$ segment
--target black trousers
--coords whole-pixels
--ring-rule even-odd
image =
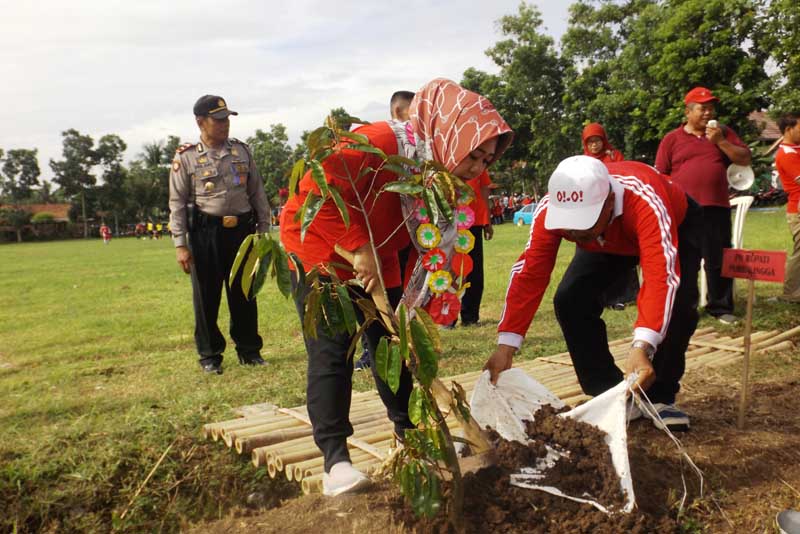
[[[226,342],[217,324],[222,288],[224,284],[230,315],[230,334],[240,358],[247,359],[259,355],[263,342],[258,333],[257,303],[255,299],[247,300],[242,293],[240,273],[234,280],[233,286],[229,285],[228,276],[238,249],[245,237],[253,231],[252,223],[246,220],[234,228],[224,228],[218,221],[200,216],[201,221],[189,233],[189,246],[194,262],[191,273],[195,322],[195,338],[201,365],[221,361]]]
[[[479,321],[479,312],[484,286],[483,245],[483,234],[484,226],[471,226],[470,231],[475,238],[475,244],[469,255],[473,261],[473,269],[470,274],[466,277],[466,282],[470,283],[470,287],[466,290],[462,298],[461,305],[461,321],[463,325],[474,324]]]
[[[317,329],[316,339],[303,335],[308,356],[307,381],[307,407],[313,430],[314,441],[323,453],[325,471],[329,472],[331,467],[337,463],[350,460],[346,439],[354,433],[349,418],[352,390],[353,359],[346,354],[353,338],[347,333],[332,336],[320,325]],[[371,370],[380,396],[387,410],[388,418],[393,422],[398,433],[408,428],[413,428],[408,415],[408,402],[413,386],[411,373],[404,364],[402,369],[399,388],[396,394],[392,392],[388,385],[378,376],[374,359],[379,339],[389,334],[381,322],[375,321],[367,328],[363,337],[367,345]],[[306,287],[296,292],[295,303],[302,326],[305,314],[304,302],[310,288]],[[402,295],[402,288],[392,288],[387,290],[391,306],[395,307]],[[369,298],[363,291],[350,289],[352,299]],[[359,307],[355,306],[359,322],[364,321]],[[293,286],[297,288],[297,278],[293,272]]]
[[[726,314],[732,314],[734,310],[733,293],[733,278],[721,277],[723,249],[731,247],[732,227],[730,208],[711,206],[703,206],[702,254],[708,287],[706,312],[716,317]]]
[[[579,247],[557,290],[554,300],[555,313],[565,338],[579,382],[585,394],[596,396],[618,384],[623,378],[623,373],[616,365],[608,347],[606,325],[602,319],[604,291],[608,286],[627,274],[638,262],[640,258],[584,251]],[[646,393],[653,403],[673,403],[680,387],[679,383],[685,369],[685,353],[698,322],[697,304],[699,296],[697,284],[701,253],[702,209],[690,198],[686,216],[679,228],[678,247],[681,276],[666,336],[657,349],[653,362],[657,380]]]

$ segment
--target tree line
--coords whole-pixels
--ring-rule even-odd
[[[501,37],[485,54],[499,67],[496,74],[468,68],[460,81],[466,87],[486,95],[516,132],[515,142],[493,171],[493,179],[507,191],[541,192],[552,169],[564,157],[581,152],[580,130],[589,122],[602,122],[612,142],[628,158],[652,163],[660,139],[683,121],[683,94],[698,84],[712,89],[719,98],[719,121],[732,126],[747,142],[756,140],[758,126],[747,122],[749,112],[766,108],[773,114],[800,110],[800,27],[800,12],[792,0],[579,0],[571,4],[567,29],[559,43],[546,34],[539,9],[523,2],[516,12],[496,21]],[[7,206],[3,218],[15,226],[27,224],[25,211],[13,207],[29,202],[70,201],[72,220],[84,220],[84,235],[89,235],[86,221],[101,212],[115,223],[167,218],[169,166],[180,140],[174,136],[146,144],[140,154],[126,166],[122,159],[127,146],[117,134],[104,135],[95,143],[92,137],[71,129],[64,132],[62,159],[49,161],[56,190],[47,182],[40,183],[36,149],[0,150],[0,202]],[[278,204],[294,160],[304,155],[307,131],[294,148],[289,143],[285,125],[277,123],[246,138],[273,206]],[[343,108],[331,110],[335,118],[349,115]]]

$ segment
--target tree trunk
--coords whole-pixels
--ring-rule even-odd
[[[114,213],[114,219],[115,235],[117,236],[121,235],[119,233],[118,219],[118,215],[116,211]]]
[[[22,230],[21,228],[17,228],[16,231],[18,244],[22,242]]]
[[[86,216],[85,193],[83,190],[81,194],[82,213],[84,229],[84,239],[88,238],[88,224]]]

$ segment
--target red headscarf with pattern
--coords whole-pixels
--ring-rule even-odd
[[[414,131],[427,146],[431,158],[441,163],[451,172],[465,157],[483,143],[494,137],[498,137],[498,144],[492,161],[498,159],[510,144],[513,138],[513,132],[488,99],[463,88],[451,80],[440,78],[433,80],[421,88],[416,94],[410,106],[410,122]]]

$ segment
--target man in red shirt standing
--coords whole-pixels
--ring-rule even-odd
[[[731,247],[731,218],[727,177],[727,167],[732,163],[748,166],[751,162],[751,152],[730,127],[719,125],[715,120],[715,103],[720,100],[706,87],[695,87],[684,97],[686,122],[666,135],[662,140],[657,151],[655,166],[659,171],[670,176],[693,199],[703,207],[703,256],[708,284],[708,294],[706,312],[727,324],[735,323],[733,295],[733,279],[721,277],[722,261],[722,249]]]
[[[786,273],[783,293],[781,299],[793,302],[800,302],[800,215],[798,215],[798,205],[800,201],[800,112],[782,114],[778,121],[778,125],[783,134],[784,140],[776,153],[775,164],[784,189],[788,195],[787,212],[787,221],[793,240],[793,248],[787,260]]]
[[[562,161],[550,177],[547,195],[537,205],[527,247],[512,268],[504,307],[498,328],[498,346],[486,364],[494,383],[499,373],[511,367],[514,353],[519,349],[547,288],[561,241],[565,239],[577,243],[576,252],[560,283],[554,299],[555,313],[562,330],[581,387],[588,395],[598,395],[618,384],[624,378],[608,348],[607,330],[602,319],[604,290],[639,263],[642,269],[643,281],[638,297],[638,315],[625,373],[639,372],[638,384],[647,394],[663,423],[671,430],[688,430],[689,417],[673,405],[685,367],[685,352],[698,321],[697,303],[698,299],[697,278],[700,260],[701,208],[675,184],[648,165],[636,162],[603,163],[589,156],[573,156]],[[661,422],[651,414],[647,414],[658,427]]]

